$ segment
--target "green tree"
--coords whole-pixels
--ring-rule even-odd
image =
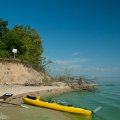
[[[10,57],[14,56],[12,54],[12,49],[15,48],[18,50],[18,53],[16,54],[18,59],[26,60],[30,63],[37,64],[41,64],[42,66],[42,54],[43,50],[42,45],[42,41],[38,33],[35,29],[33,29],[29,26],[20,25],[16,25],[11,29],[9,29],[7,28],[8,22],[3,20],[4,19],[0,19],[0,57]]]
[[[2,37],[7,31],[7,29],[8,21],[6,21],[1,18],[0,19],[0,37]]]
[[[21,25],[21,26],[16,25],[13,29],[13,31],[19,35],[21,42],[22,45],[20,50],[21,52],[21,54],[19,56],[20,59],[26,60],[30,62],[30,63],[34,63],[39,64],[37,63],[41,64],[42,60],[42,54],[43,50],[42,45],[42,41],[39,35],[36,30],[30,28],[30,26],[25,26]]]
[[[8,21],[4,21],[4,20],[0,18],[0,57],[9,57],[9,54],[7,50],[6,49],[6,45],[4,41],[4,38],[3,38],[6,33],[7,33],[8,29],[7,30]]]
[[[6,44],[5,50],[7,50],[9,54],[9,57],[12,57],[13,56],[12,49],[15,48],[18,50],[17,56],[18,56],[22,54],[22,45],[20,37],[15,31],[11,30],[10,30],[4,35],[3,39],[4,39],[5,46]]]

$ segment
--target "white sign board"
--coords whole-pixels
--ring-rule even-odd
[[[13,53],[17,53],[17,49],[14,49],[13,47],[12,51]]]

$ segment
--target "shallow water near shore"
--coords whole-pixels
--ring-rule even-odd
[[[75,106],[85,108],[92,110],[93,110],[99,106],[101,106],[101,110],[94,114],[95,115],[89,116],[85,116],[74,114],[72,114],[64,113],[73,120],[119,120],[120,116],[120,82],[120,78],[101,78],[96,81],[96,82],[100,84],[102,84],[102,86],[97,86],[97,89],[93,91],[79,91],[67,93],[53,97],[52,99],[56,101],[60,101],[66,103],[68,103]]]
[[[59,94],[61,95],[47,97],[46,99],[53,99],[51,100],[62,102],[66,104],[70,104],[74,106],[86,108],[92,110],[93,110],[97,107],[100,106],[102,107],[100,111],[98,111],[95,115],[89,116],[80,115],[57,111],[39,107],[31,106],[27,109],[17,106],[5,106],[1,108],[0,109],[0,113],[1,111],[4,115],[8,116],[8,120],[119,120],[120,116],[120,78],[102,78],[97,80],[97,83],[106,84],[111,84],[108,86],[97,86],[97,89],[93,91],[76,91],[67,93]],[[28,106],[27,104],[26,106]]]

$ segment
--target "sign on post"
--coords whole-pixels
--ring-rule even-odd
[[[13,47],[12,51],[14,54],[14,59],[15,57],[16,52],[17,54],[17,49],[14,49]]]

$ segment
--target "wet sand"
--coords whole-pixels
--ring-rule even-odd
[[[62,112],[54,110],[44,108],[32,106],[27,105],[29,108],[28,109],[17,106],[10,106],[10,105],[6,107],[5,106],[3,107],[2,108],[0,111],[1,112],[9,118],[6,120],[69,120],[71,119],[67,117],[64,113],[65,112]]]

